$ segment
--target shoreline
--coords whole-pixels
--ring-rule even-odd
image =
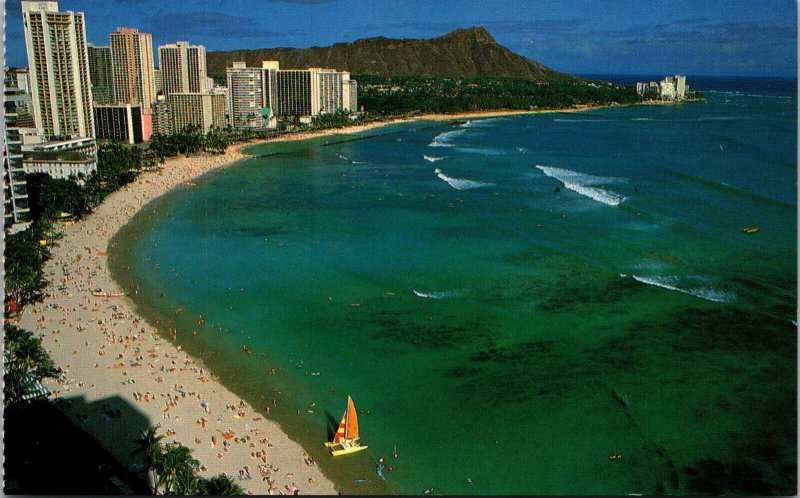
[[[317,465],[306,464],[307,451],[291,438],[275,423],[224,386],[196,357],[189,356],[178,346],[163,337],[155,326],[137,312],[137,305],[129,298],[98,298],[91,294],[97,287],[106,292],[122,292],[122,285],[112,278],[108,259],[115,257],[113,237],[147,205],[180,185],[190,186],[195,178],[233,165],[251,156],[241,152],[246,147],[277,142],[296,141],[338,134],[355,134],[389,125],[421,120],[442,121],[530,114],[585,111],[609,106],[584,107],[567,109],[482,111],[456,114],[429,114],[352,126],[299,133],[231,145],[222,155],[170,158],[159,171],[143,173],[134,182],[113,193],[87,217],[73,224],[56,224],[63,236],[43,269],[51,280],[44,301],[28,306],[18,324],[39,336],[57,366],[65,370],[61,379],[42,382],[52,393],[51,398],[76,426],[82,427],[124,465],[142,463],[143,457],[132,457],[138,436],[150,426],[158,426],[165,443],[177,442],[190,448],[203,467],[198,474],[206,478],[225,472],[251,494],[289,494],[298,487],[301,494],[337,494],[336,483],[324,476]],[[149,425],[132,427],[109,406],[122,407],[129,416]],[[237,480],[243,472],[253,478]],[[231,435],[230,444],[224,444],[225,434]]]
[[[143,455],[134,455],[139,435],[150,426],[158,426],[164,443],[177,442],[190,448],[202,467],[198,475],[207,478],[225,472],[251,494],[289,494],[298,487],[301,494],[336,494],[334,483],[323,475],[317,466],[305,463],[306,451],[281,430],[277,423],[267,419],[224,386],[198,361],[164,338],[145,318],[136,314],[136,306],[128,297],[102,298],[91,295],[97,287],[106,292],[122,292],[120,285],[111,278],[107,259],[114,256],[111,238],[150,202],[190,180],[247,158],[240,150],[250,143],[236,144],[222,155],[171,159],[161,166],[163,170],[141,174],[135,181],[110,195],[91,215],[71,225],[57,224],[63,236],[44,267],[50,279],[45,300],[27,307],[18,325],[42,337],[42,344],[64,374],[59,380],[47,379],[42,383],[52,392],[51,398],[76,426],[83,428],[117,460],[127,466],[144,463]]]

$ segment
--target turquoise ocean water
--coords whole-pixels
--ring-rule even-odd
[[[365,136],[340,135],[301,142],[258,146],[248,152],[261,156],[200,179],[196,187],[181,187],[150,205],[116,237],[114,272],[125,286],[141,288],[134,300],[146,315],[178,330],[178,343],[204,360],[231,388],[261,410],[278,402],[269,415],[306,446],[345,493],[466,494],[796,494],[797,103],[793,86],[784,91],[768,85],[711,86],[704,102],[498,118],[457,123],[416,122],[373,130]],[[344,410],[347,393],[355,399],[367,452],[333,460],[322,447]],[[374,471],[379,455],[393,468],[383,483]]]

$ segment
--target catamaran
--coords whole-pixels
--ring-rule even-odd
[[[324,443],[326,447],[330,449],[333,456],[337,456],[356,452],[369,448],[358,441],[359,437],[357,414],[352,398],[348,395],[348,406],[343,416],[337,431],[332,441]]]

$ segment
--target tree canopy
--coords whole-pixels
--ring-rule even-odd
[[[46,377],[57,377],[57,371],[53,362],[41,343],[41,339],[35,337],[32,332],[6,322],[4,326],[4,369],[3,382],[4,401],[6,405],[20,400],[24,395],[29,393],[32,387],[31,381],[39,382]]]

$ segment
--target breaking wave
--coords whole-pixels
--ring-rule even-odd
[[[570,170],[540,165],[536,165],[536,168],[542,171],[545,175],[556,179],[562,182],[564,187],[579,194],[590,198],[596,201],[612,206],[618,206],[625,198],[625,197],[612,191],[593,186],[594,185],[626,181],[624,178],[602,177],[585,174]]]
[[[678,278],[673,276],[653,277],[649,277],[630,275],[633,279],[641,283],[670,290],[675,291],[714,302],[725,303],[732,301],[736,296],[735,292],[721,291],[709,288],[700,288],[684,289],[677,286]]]
[[[607,119],[577,119],[559,118],[555,118],[554,121],[557,122],[583,123],[605,122],[612,121]]]
[[[413,293],[417,296],[422,298],[439,299],[444,299],[449,298],[458,297],[464,294],[464,292],[459,290],[438,291],[428,292],[421,292],[413,289]]]
[[[700,121],[737,121],[747,119],[746,117],[742,116],[702,116],[697,119]]]
[[[458,190],[465,190],[494,185],[491,183],[487,183],[464,179],[453,178],[446,175],[438,168],[434,170],[438,177],[446,182],[452,187]]]
[[[454,144],[452,143],[452,139],[465,133],[467,130],[462,128],[442,133],[433,138],[433,139],[429,146],[434,147],[454,147]]]
[[[434,162],[445,159],[448,157],[446,156],[438,157],[425,155],[422,157],[428,161],[433,162]]]
[[[499,121],[503,121],[503,118],[492,118],[488,119],[480,119],[476,121],[468,120],[464,123],[459,126],[466,128],[486,128],[490,127],[492,123]]]

